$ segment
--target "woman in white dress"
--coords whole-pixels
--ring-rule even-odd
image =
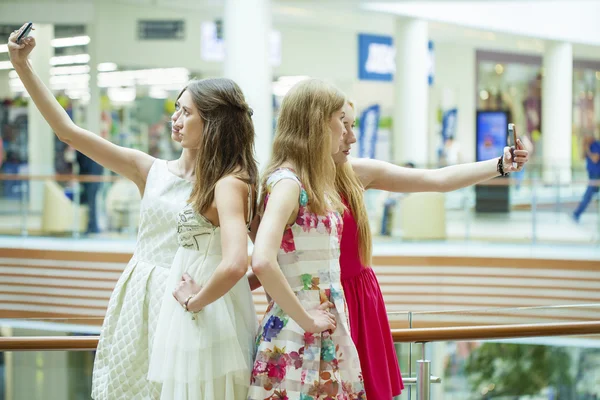
[[[190,195],[195,169],[197,150],[185,146],[179,159],[175,161],[158,160],[140,151],[118,146],[101,137],[74,124],[68,115],[37,76],[27,58],[35,46],[35,39],[30,37],[17,44],[16,39],[23,28],[10,34],[8,42],[9,55],[14,68],[37,107],[59,139],[105,167],[133,181],[142,195],[139,230],[134,254],[117,283],[111,296],[102,328],[94,365],[92,396],[95,400],[110,399],[154,399],[160,396],[160,384],[148,382],[147,376],[149,357],[158,315],[170,267],[178,247],[176,230],[178,214],[185,205]],[[173,138],[179,140],[184,131],[178,129],[185,112],[180,108],[173,114]]]
[[[179,99],[178,104],[184,111],[185,118],[181,121],[181,130],[185,131],[181,142],[183,147],[199,148],[194,187],[189,203],[178,214],[177,231],[179,247],[170,270],[159,316],[150,361],[148,379],[162,383],[161,399],[186,400],[245,400],[250,382],[257,320],[249,284],[245,276],[248,269],[248,233],[254,212],[255,194],[258,173],[254,156],[254,131],[250,110],[239,87],[229,79],[212,79],[193,82],[188,86]]]

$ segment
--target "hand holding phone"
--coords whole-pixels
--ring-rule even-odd
[[[35,30],[35,28],[31,22],[27,22],[21,26],[18,30],[13,31],[9,36],[7,46],[10,60],[14,68],[22,65],[26,65],[29,55],[36,46],[35,39],[29,36],[31,31]]]
[[[21,42],[24,38],[28,37],[31,31],[33,26],[32,22],[28,22],[25,26],[21,31],[18,36],[16,40],[17,45],[18,44],[21,44]]]
[[[514,161],[515,157],[514,151],[518,148],[517,139],[516,128],[514,123],[509,123],[508,125],[509,137],[512,136],[513,141],[514,145],[510,148],[511,157],[513,166],[515,168],[517,167],[517,163]]]

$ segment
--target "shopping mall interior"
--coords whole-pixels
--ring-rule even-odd
[[[499,157],[511,140],[507,126],[512,123],[530,158],[522,171],[449,192],[399,193],[371,190],[363,192],[373,239],[373,268],[382,290],[405,388],[395,399],[591,400],[600,398],[600,176],[597,158],[590,156],[600,143],[600,0],[203,0],[4,0],[0,1],[0,207],[0,400],[90,399],[95,352],[111,293],[135,251],[143,199],[134,183],[101,166],[57,138],[36,107],[9,58],[8,36],[28,21],[33,21],[36,46],[29,61],[74,123],[116,144],[168,160],[177,160],[183,147],[171,138],[171,120],[180,91],[192,79],[226,77],[238,82],[253,110],[256,156],[260,168],[268,164],[281,101],[295,84],[315,77],[334,84],[353,102],[357,118],[352,156],[434,170]],[[264,289],[252,292],[258,320],[269,306]]]

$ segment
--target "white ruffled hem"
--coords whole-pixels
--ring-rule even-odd
[[[245,399],[249,385],[254,353],[254,342],[256,331],[256,318],[248,282],[239,282],[224,296],[207,306],[192,321],[192,314],[185,311],[173,297],[170,289],[180,278],[184,268],[177,268],[175,263],[171,270],[158,319],[149,365],[148,380],[162,383],[161,399],[194,400],[207,399],[217,399],[230,400]],[[191,275],[199,283],[205,282],[207,277],[195,276]]]
[[[220,378],[205,382],[195,382],[183,383],[173,380],[169,380],[162,383],[161,400],[217,400],[246,400],[248,395],[250,375],[250,371],[241,371],[229,374]]]

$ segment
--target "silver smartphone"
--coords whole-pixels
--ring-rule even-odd
[[[514,152],[517,148],[517,137],[516,128],[514,123],[509,123],[508,126],[509,138],[512,137],[513,145],[511,146],[509,142],[508,144],[511,148],[511,155],[513,162],[513,167],[517,168],[517,164],[514,160],[515,155]]]

